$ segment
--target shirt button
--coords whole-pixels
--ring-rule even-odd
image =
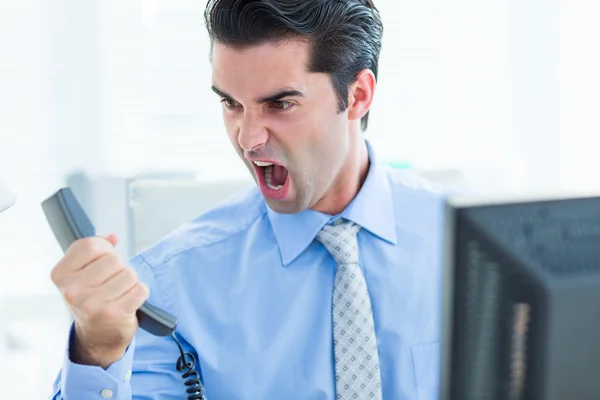
[[[124,382],[129,382],[131,378],[132,374],[131,370],[127,371],[124,377]]]
[[[113,391],[109,389],[103,389],[101,393],[102,398],[107,399],[111,399],[113,396]]]

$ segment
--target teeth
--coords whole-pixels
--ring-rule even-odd
[[[254,161],[254,164],[260,167],[265,167],[273,165],[273,163],[257,161]]]
[[[279,190],[284,186],[282,185],[273,186],[271,179],[272,179],[272,168],[267,168],[265,171],[265,180],[268,187],[273,190]]]

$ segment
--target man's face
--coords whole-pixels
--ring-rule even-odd
[[[333,190],[333,183],[339,176],[349,148],[348,121],[347,112],[338,113],[336,93],[328,75],[308,72],[309,44],[304,41],[287,41],[279,44],[269,43],[245,49],[235,49],[216,43],[213,50],[212,66],[213,90],[221,97],[225,127],[232,144],[252,174],[269,206],[275,211],[281,213],[295,213],[314,206]]]

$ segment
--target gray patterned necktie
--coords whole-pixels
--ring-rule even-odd
[[[371,304],[365,279],[359,264],[357,237],[360,226],[348,221],[338,220],[336,225],[325,225],[317,236],[317,240],[323,244],[338,264],[333,291],[333,325],[336,385],[336,400],[370,399],[382,399],[378,353]]]

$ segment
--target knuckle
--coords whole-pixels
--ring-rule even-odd
[[[114,252],[110,252],[105,255],[107,264],[112,268],[115,268],[115,270],[120,270],[124,268],[124,264],[120,256]]]
[[[60,270],[57,265],[51,270],[50,275],[51,281],[57,286],[58,286],[60,281],[61,275]]]
[[[121,272],[123,273],[125,281],[132,284],[138,282],[138,276],[136,272],[131,268],[123,268],[125,269]]]
[[[64,279],[65,275],[68,270],[68,261],[65,255],[55,266],[54,266],[50,272],[50,276],[51,280],[56,286],[60,286],[61,283]]]
[[[142,301],[142,299],[146,299],[148,297],[146,297],[149,293],[147,289],[144,284],[138,283],[137,283],[135,287],[128,294],[129,301],[138,302]]]
[[[70,286],[72,287],[65,288],[63,291],[63,297],[68,304],[72,305],[76,304],[79,297],[79,291],[76,287]]]
[[[103,247],[98,239],[94,237],[79,239],[77,244],[78,250],[84,253],[92,256],[96,256],[101,254],[106,251]]]
[[[140,308],[142,304],[146,301],[149,296],[149,292],[145,286],[138,283],[138,285],[124,296],[122,304],[122,309],[126,312],[133,312]]]
[[[145,285],[143,284],[139,284],[138,290],[140,294],[140,297],[144,300],[148,299],[150,294],[149,288]]]

